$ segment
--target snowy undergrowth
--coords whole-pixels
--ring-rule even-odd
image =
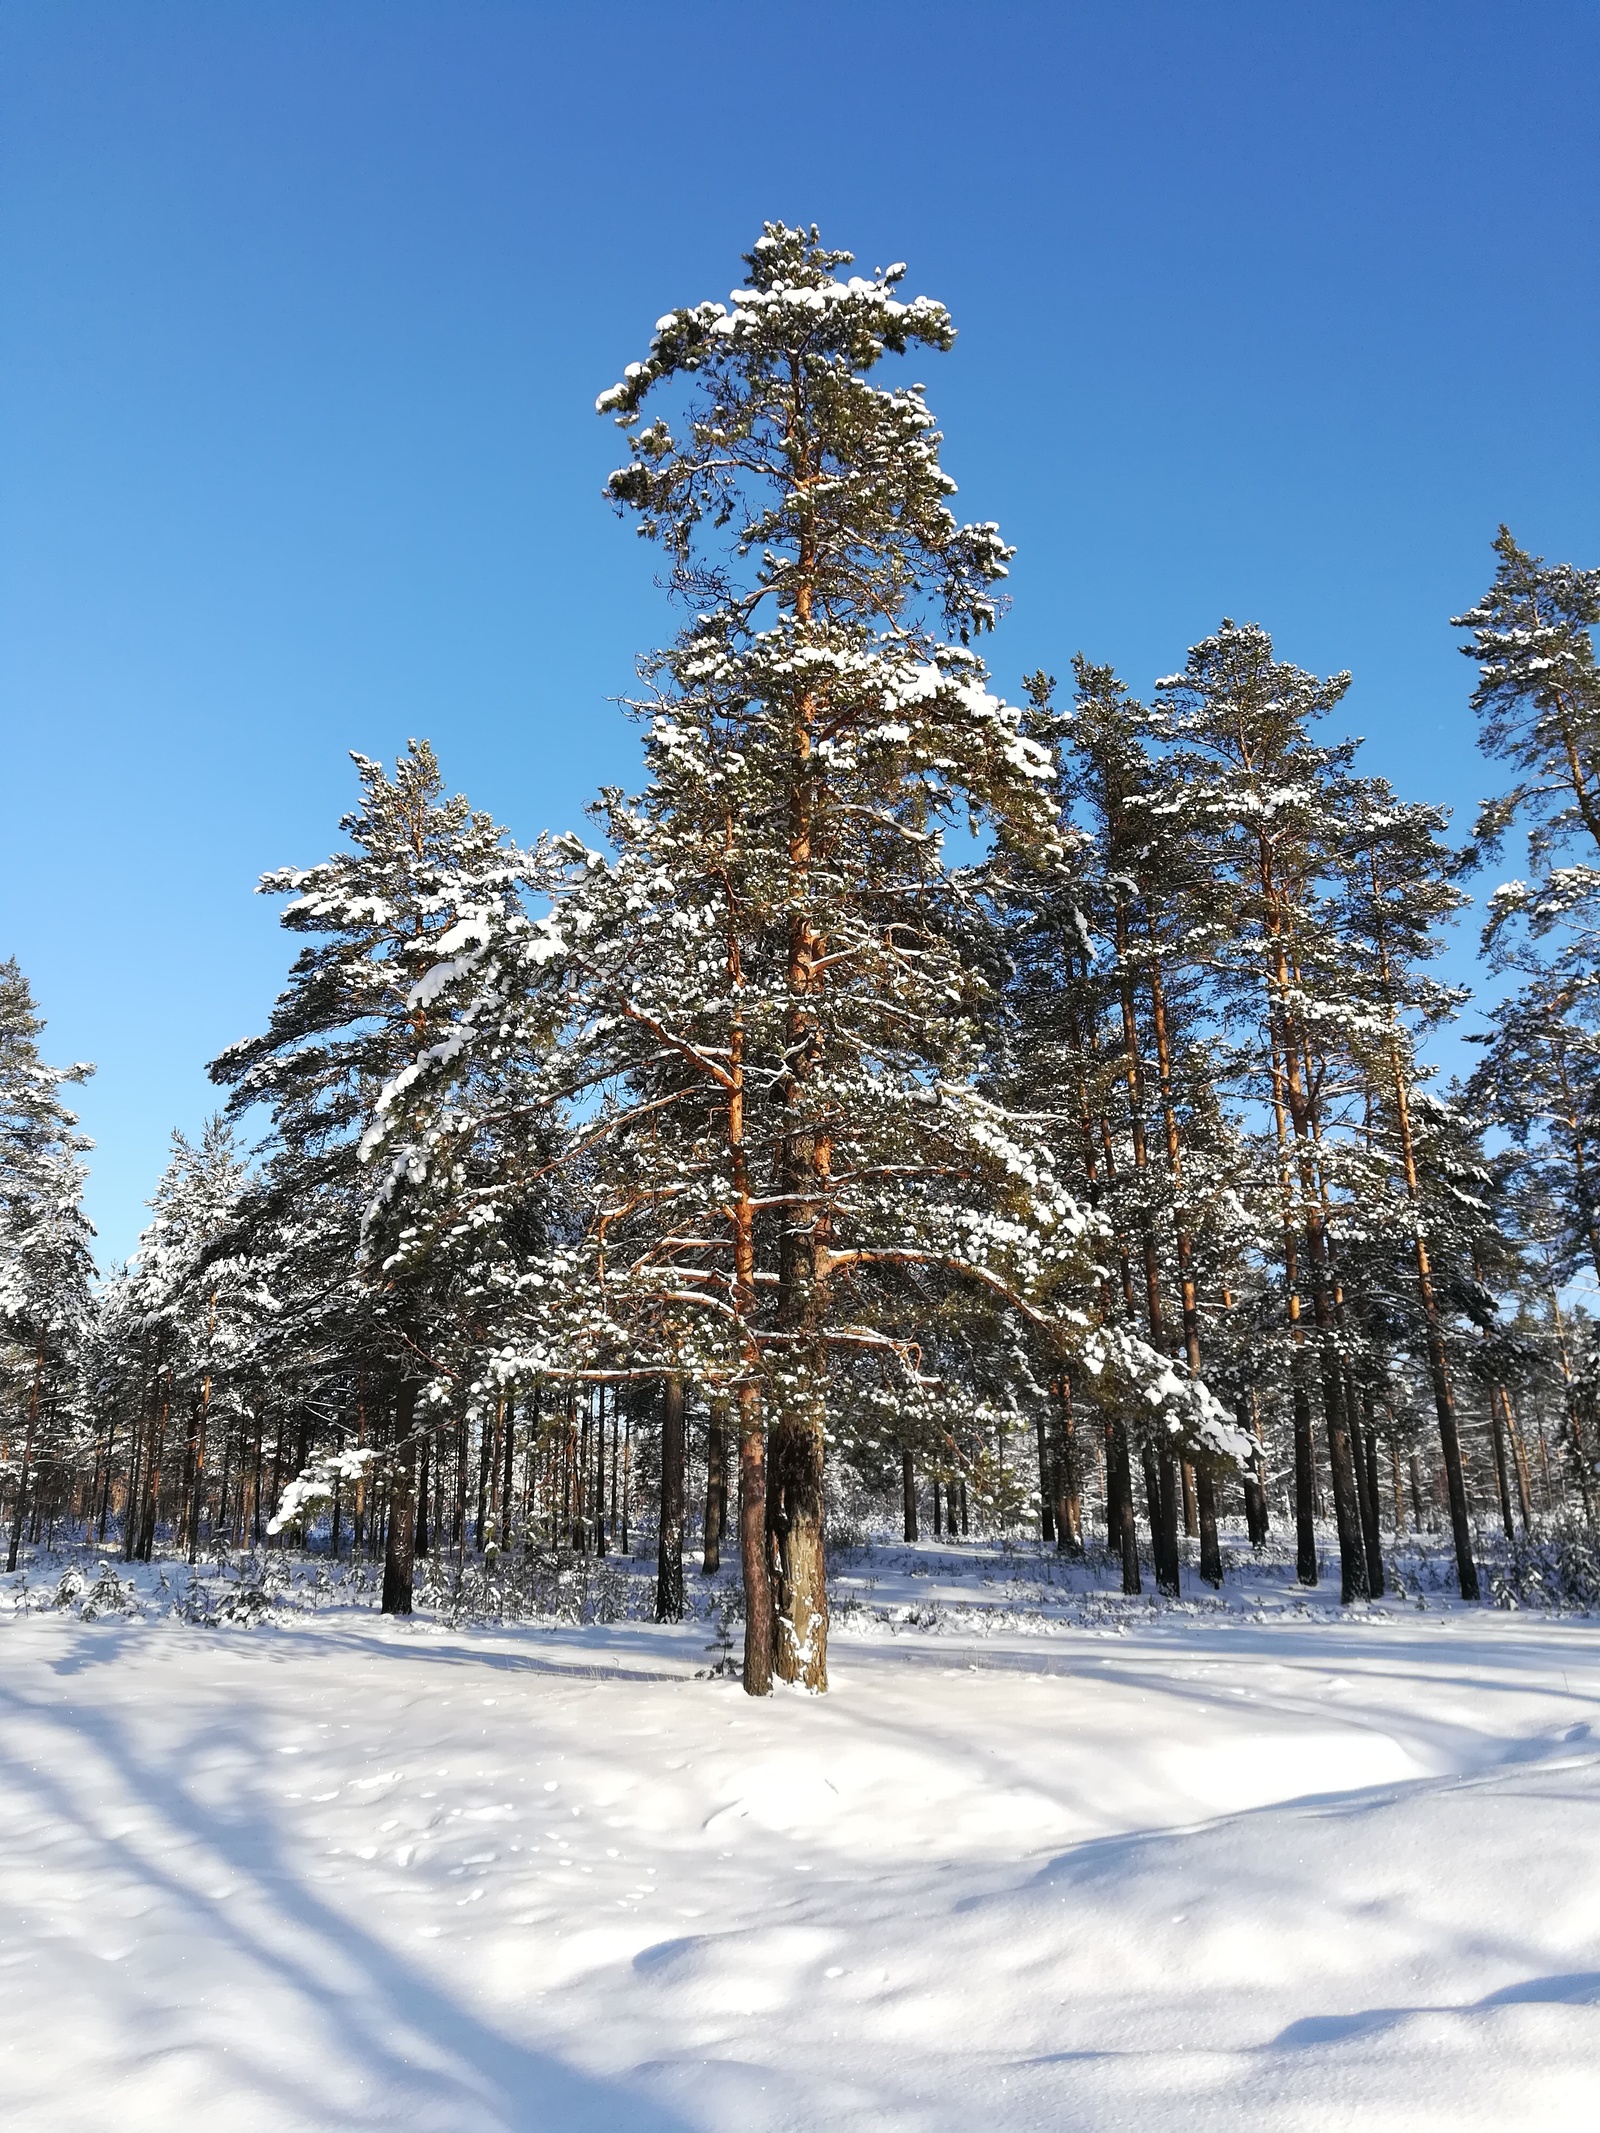
[[[1224,1587],[1215,1592],[1198,1577],[1193,1544],[1187,1544],[1178,1599],[1158,1595],[1147,1563],[1142,1594],[1129,1598],[1120,1591],[1120,1563],[1094,1538],[1080,1559],[1033,1540],[944,1540],[907,1545],[882,1533],[830,1549],[830,1596],[835,1628],[855,1636],[1053,1634],[1065,1629],[1121,1630],[1174,1618],[1251,1623],[1288,1614],[1304,1619],[1383,1621],[1415,1611],[1457,1608],[1453,1556],[1440,1535],[1386,1537],[1386,1595],[1379,1602],[1340,1607],[1335,1536],[1319,1529],[1320,1583],[1309,1589],[1295,1580],[1292,1544],[1281,1534],[1252,1550],[1240,1530],[1224,1527]],[[132,1565],[85,1546],[27,1550],[22,1571],[0,1579],[0,1615],[55,1610],[90,1619],[112,1612],[139,1619],[178,1618],[198,1626],[243,1625],[335,1610],[369,1611],[377,1606],[382,1566],[275,1548]],[[552,1626],[648,1620],[653,1614],[656,1569],[653,1544],[600,1558],[551,1549],[509,1553],[490,1563],[438,1554],[418,1561],[415,1619],[447,1627],[509,1623]],[[1491,1602],[1501,1607],[1583,1616],[1600,1612],[1600,1556],[1587,1526],[1556,1522],[1548,1531],[1508,1547],[1498,1533],[1477,1533],[1475,1550]],[[692,1555],[684,1564],[687,1616],[724,1643],[743,1613],[736,1562],[706,1580]]]
[[[1076,1625],[1063,1610],[1097,1601],[1033,1551],[872,1548],[835,1566],[862,1594],[835,1626],[833,1693],[755,1703],[706,1670],[709,1623],[395,1624],[303,1562],[255,1627],[185,1615],[186,1564],[137,1568],[142,1616],[42,1605],[0,1624],[0,2032],[10,2126],[132,2133],[202,2115],[243,2129],[426,2128],[431,2133],[869,2129],[1470,2126],[1583,2123],[1600,2045],[1600,1637],[1589,1622],[1407,1599],[1350,1615],[1287,1595],[1268,1564],[1223,1607],[1197,1602]],[[932,1593],[945,1615],[930,1629],[896,1613]],[[28,1592],[55,1591],[70,1567],[34,1562]]]

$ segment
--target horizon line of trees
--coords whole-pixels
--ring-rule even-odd
[[[1493,584],[1461,628],[1484,752],[1513,775],[1457,848],[1443,809],[1403,799],[1319,731],[1350,683],[1281,662],[1265,629],[1226,618],[1144,702],[1080,653],[1066,687],[1039,671],[1016,707],[994,695],[976,645],[998,619],[1009,552],[994,525],[958,522],[923,388],[879,364],[952,344],[948,313],[804,231],[766,224],[730,302],[674,310],[600,405],[629,443],[607,494],[660,549],[683,628],[640,664],[644,784],[597,799],[598,845],[554,834],[525,849],[447,788],[425,740],[388,768],[356,756],[361,796],[330,859],[263,878],[303,946],[264,1029],[212,1063],[227,1104],[196,1144],[178,1135],[135,1258],[96,1289],[81,1201],[85,1143],[63,1092],[91,1070],[47,1068],[27,980],[0,965],[0,1312],[8,1562],[59,1522],[149,1560],[159,1536],[197,1556],[295,1529],[383,1562],[383,1607],[409,1613],[418,1555],[615,1549],[655,1527],[660,1616],[680,1616],[691,1488],[706,1570],[731,1546],[743,1572],[746,1689],[827,1684],[826,1509],[854,1488],[898,1494],[907,1536],[1033,1522],[1068,1554],[1101,1530],[1129,1591],[1178,1592],[1182,1534],[1219,1585],[1222,1520],[1293,1523],[1299,1581],[1318,1583],[1317,1520],[1331,1509],[1344,1601],[1384,1592],[1386,1536],[1443,1517],[1463,1597],[1480,1597],[1475,1535],[1487,1516],[1512,1540],[1561,1506],[1592,1518],[1600,1347],[1567,1291],[1600,1257],[1596,979],[1600,969],[1600,572],[1543,563],[1499,529]],[[1490,897],[1483,954],[1508,985],[1465,1086],[1436,1089],[1425,1046],[1467,1000],[1433,971],[1468,877],[1518,833],[1528,872]],[[946,835],[970,825],[974,858],[953,864]]]

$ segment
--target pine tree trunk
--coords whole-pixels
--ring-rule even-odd
[[[777,1527],[780,1574],[776,1615],[774,1666],[780,1677],[819,1693],[826,1690],[828,1617],[824,1549],[823,1446],[821,1419],[792,1409],[781,1417],[769,1448],[779,1512]]]
[[[1310,1402],[1303,1380],[1304,1358],[1302,1349],[1293,1355],[1292,1403],[1295,1464],[1295,1508],[1297,1547],[1297,1581],[1304,1587],[1314,1587],[1319,1583],[1314,1520],[1316,1481]]]
[[[1078,1557],[1083,1555],[1081,1486],[1070,1380],[1064,1372],[1054,1386],[1056,1419],[1055,1443],[1050,1465],[1053,1484],[1053,1525],[1057,1551]]]
[[[115,1445],[116,1425],[114,1417],[108,1431],[105,1466],[102,1483],[97,1521],[97,1546],[104,1547],[110,1507],[114,1467],[113,1455]]]
[[[169,1399],[163,1399],[156,1422],[155,1438],[147,1465],[146,1495],[138,1557],[147,1563],[152,1560],[160,1507],[163,1456],[165,1449],[165,1437],[169,1411]]]
[[[44,1350],[42,1340],[37,1346],[25,1440],[7,1559],[7,1574],[14,1573],[17,1567],[26,1510],[30,1468],[39,1412]]]
[[[666,1379],[662,1409],[660,1501],[655,1619],[660,1622],[680,1622],[684,1616],[683,1548],[685,1513],[685,1403],[682,1379],[674,1374]]]
[[[1416,1243],[1419,1271],[1425,1286],[1428,1314],[1428,1355],[1443,1452],[1459,1587],[1463,1601],[1474,1602],[1480,1598],[1478,1577],[1472,1552],[1470,1521],[1459,1432],[1444,1348],[1434,1309],[1425,1248],[1419,1234]]]
[[[1368,1575],[1354,1456],[1347,1414],[1344,1375],[1337,1349],[1332,1294],[1334,1279],[1327,1233],[1321,1210],[1320,1178],[1314,1173],[1316,1136],[1307,1117],[1308,1107],[1298,1081],[1299,1063],[1291,1053],[1288,1072],[1291,1117],[1295,1122],[1305,1220],[1305,1237],[1310,1273],[1327,1448],[1341,1566],[1341,1604],[1368,1597]]]
[[[1508,1543],[1514,1543],[1515,1533],[1511,1503],[1506,1448],[1499,1398],[1499,1386],[1491,1384],[1489,1406],[1495,1471],[1498,1496],[1505,1536]]]
[[[1124,1596],[1138,1596],[1142,1590],[1129,1450],[1125,1425],[1119,1420],[1105,1424],[1106,1464],[1106,1502],[1109,1548],[1120,1557]]]
[[[1352,1418],[1351,1434],[1354,1448],[1359,1507],[1366,1563],[1368,1597],[1375,1599],[1384,1596],[1385,1584],[1381,1547],[1376,1459],[1376,1434],[1371,1421],[1372,1396],[1370,1390],[1364,1395],[1364,1414],[1357,1416],[1355,1398],[1347,1383],[1347,1392]]]
[[[1432,1282],[1432,1271],[1423,1227],[1420,1188],[1411,1121],[1409,1091],[1398,1036],[1391,1036],[1390,1056],[1403,1169],[1413,1216],[1413,1250],[1426,1327],[1429,1367],[1446,1471],[1459,1587],[1463,1600],[1474,1601],[1479,1598],[1479,1584],[1473,1556],[1458,1424]],[[1380,943],[1383,979],[1393,1022],[1394,1012],[1386,946]]]
[[[1253,1466],[1246,1469],[1243,1480],[1248,1536],[1253,1548],[1260,1549],[1269,1537],[1268,1501],[1262,1477],[1265,1472],[1265,1454],[1256,1393],[1253,1387],[1250,1392],[1251,1423],[1260,1459],[1259,1469]]]
[[[477,1494],[476,1498],[475,1541],[476,1551],[481,1554],[485,1544],[485,1531],[488,1508],[488,1488],[493,1452],[492,1439],[487,1428],[480,1426]]]
[[[706,1491],[704,1521],[702,1573],[709,1577],[720,1570],[720,1546],[725,1514],[724,1503],[726,1490],[725,1441],[728,1401],[724,1394],[711,1398],[706,1447]]]
[[[1181,1560],[1178,1540],[1181,1490],[1180,1461],[1169,1445],[1163,1445],[1157,1461],[1161,1526],[1158,1544],[1157,1575],[1158,1589],[1172,1598],[1180,1596],[1181,1587],[1180,1570]]]
[[[1047,1544],[1056,1540],[1054,1508],[1054,1493],[1046,1417],[1042,1411],[1036,1415],[1036,1431],[1039,1483],[1038,1487],[1040,1534],[1041,1541]]]
[[[1518,1495],[1520,1519],[1524,1536],[1529,1532],[1531,1516],[1531,1493],[1529,1469],[1525,1444],[1517,1419],[1508,1388],[1501,1384],[1499,1392],[1512,1449]]]
[[[759,1388],[752,1383],[739,1387],[739,1513],[740,1549],[745,1608],[743,1687],[748,1696],[771,1694],[774,1633],[766,1525],[765,1449],[761,1418]]]
[[[417,1388],[415,1380],[404,1376],[396,1391],[393,1464],[389,1495],[389,1515],[381,1605],[383,1614],[405,1616],[412,1614],[414,1566],[415,1510],[414,1488],[417,1447],[414,1425]]]
[[[919,1541],[917,1491],[913,1455],[909,1449],[902,1448],[903,1539],[910,1544]]]
[[[1200,1573],[1202,1580],[1215,1587],[1221,1587],[1223,1576],[1217,1521],[1216,1485],[1208,1467],[1201,1463],[1193,1470],[1194,1474],[1200,1546]]]

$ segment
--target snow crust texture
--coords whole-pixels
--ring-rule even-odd
[[[1600,1650],[1593,1625],[1457,1612],[1406,1619],[1153,1622],[1122,1633],[838,1640],[834,1694],[751,1704],[729,1680],[697,1678],[702,1630],[448,1631],[351,1615],[242,1631],[31,1615],[0,1629],[0,2035],[8,2127],[129,2132],[201,2121],[239,2130],[426,2128],[431,2133],[764,2133],[781,2129],[1578,2126],[1591,2123],[1600,2046]]]

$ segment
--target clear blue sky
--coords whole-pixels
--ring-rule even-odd
[[[50,1019],[50,1053],[100,1063],[82,1108],[97,1141],[90,1203],[107,1259],[131,1248],[173,1124],[194,1128],[214,1101],[203,1062],[264,1019],[288,958],[257,873],[326,853],[354,787],[346,749],[391,756],[414,733],[433,738],[450,781],[520,834],[575,823],[599,780],[632,778],[635,737],[608,701],[628,686],[633,655],[671,630],[649,554],[599,500],[619,441],[591,407],[669,305],[725,294],[763,217],[816,221],[869,266],[897,258],[956,314],[959,346],[925,372],[966,508],[1018,542],[1013,609],[991,648],[1001,684],[1087,648],[1143,691],[1225,612],[1272,627],[1284,657],[1356,673],[1351,721],[1404,792],[1470,809],[1484,784],[1448,616],[1483,590],[1497,521],[1546,554],[1600,564],[1599,9],[1594,0],[1046,5],[546,6],[462,0],[9,1],[0,13],[0,694],[5,774],[0,950],[20,955]]]

